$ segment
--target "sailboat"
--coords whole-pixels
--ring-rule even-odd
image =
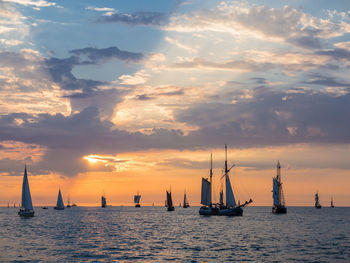
[[[279,161],[278,160],[277,167],[277,173],[276,177],[273,178],[273,203],[272,212],[278,214],[282,214],[287,213],[287,209],[285,205],[285,202],[282,188],[281,177],[281,166]]]
[[[225,157],[226,155],[225,163],[225,171],[224,178],[225,176],[226,196],[226,204],[221,205],[216,203],[212,203],[212,174],[213,176],[212,167],[212,154],[211,156],[211,160],[210,175],[209,180],[205,178],[202,178],[201,199],[201,204],[204,205],[200,208],[199,213],[201,215],[212,215],[239,216],[243,216],[243,210],[242,208],[252,202],[252,198],[248,201],[241,205],[236,203],[233,191],[231,185],[229,175],[230,170],[235,166],[233,164],[228,170],[227,161],[227,146],[225,143]]]
[[[168,191],[166,191],[166,197],[167,197],[166,201],[167,211],[174,211],[175,209],[173,205],[171,193],[171,189],[168,193]]]
[[[54,209],[59,210],[64,210],[64,206],[63,199],[61,194],[61,190],[59,189],[57,201],[56,207],[55,205]]]
[[[183,208],[188,208],[189,207],[189,203],[187,199],[186,192],[185,190],[184,195]]]
[[[107,207],[106,199],[104,193],[101,198],[101,207],[103,208]]]
[[[25,166],[22,187],[22,196],[21,207],[18,213],[19,216],[26,217],[32,217],[34,216],[34,212],[32,204],[31,196],[30,192],[28,179],[26,165]]]
[[[331,208],[334,208],[333,199],[333,197],[331,197]]]
[[[71,207],[70,202],[70,197],[68,194],[67,205],[66,207],[69,208]]]
[[[319,209],[322,208],[322,207],[319,201],[319,197],[318,192],[316,192],[315,197],[315,208]]]
[[[140,196],[139,192],[137,192],[137,195],[134,195],[134,199],[135,207],[139,208],[140,207],[140,203],[141,195]]]

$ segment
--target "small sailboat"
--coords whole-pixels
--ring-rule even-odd
[[[134,199],[135,207],[138,208],[140,207],[140,203],[141,195],[140,196],[139,192],[137,192],[137,195],[134,195]]]
[[[331,197],[331,208],[334,208],[333,199],[333,197]]]
[[[43,206],[43,207],[41,208],[45,210],[49,208],[47,206]]]
[[[187,199],[186,192],[185,190],[184,195],[183,208],[188,208],[189,207],[189,203]]]
[[[21,207],[18,213],[19,216],[26,217],[32,217],[34,216],[34,212],[32,204],[31,196],[30,192],[28,179],[26,165],[25,167],[23,179],[22,190],[22,198]]]
[[[67,205],[66,207],[69,208],[71,207],[70,201],[70,197],[68,194]]]
[[[322,207],[319,201],[319,197],[318,192],[316,192],[315,197],[315,208],[319,209],[322,208]]]
[[[105,195],[103,194],[101,198],[101,206],[102,208],[106,208],[107,206]]]
[[[276,177],[273,178],[273,203],[272,212],[278,214],[282,214],[287,213],[287,209],[285,205],[285,201],[282,188],[281,175],[281,166],[279,161],[278,160],[277,167],[277,173]]]
[[[174,211],[175,209],[173,205],[171,193],[171,189],[168,193],[168,191],[166,191],[166,197],[167,199],[166,198],[167,211]]]
[[[53,208],[56,210],[64,210],[64,206],[63,199],[61,194],[61,190],[59,189],[57,201],[56,206]]]
[[[243,216],[243,209],[241,208],[252,202],[252,198],[248,201],[241,205],[236,203],[233,191],[231,185],[229,175],[230,170],[235,166],[233,165],[228,170],[227,161],[227,146],[225,143],[225,153],[226,157],[225,162],[225,171],[224,178],[225,176],[226,196],[226,205],[212,203],[212,174],[213,176],[212,167],[212,154],[211,156],[211,160],[210,175],[209,180],[205,178],[202,178],[201,199],[201,204],[204,205],[200,208],[199,213],[201,215],[217,215],[222,216],[220,215],[231,216]]]

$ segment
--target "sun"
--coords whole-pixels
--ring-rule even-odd
[[[98,160],[93,157],[89,156],[85,156],[84,159],[88,161],[88,162],[92,164],[98,162],[96,161]]]

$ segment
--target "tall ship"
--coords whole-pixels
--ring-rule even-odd
[[[273,203],[272,212],[278,214],[283,214],[287,213],[287,209],[285,203],[281,179],[281,166],[279,161],[278,160],[277,167],[277,173],[276,177],[273,178]]]
[[[243,216],[243,207],[247,205],[252,202],[252,198],[248,201],[241,205],[236,203],[235,197],[231,186],[229,174],[230,170],[236,165],[232,165],[228,170],[227,159],[227,146],[225,143],[225,171],[224,175],[225,181],[226,203],[224,203],[223,198],[223,191],[222,194],[222,200],[220,199],[220,203],[212,203],[212,178],[213,174],[212,167],[212,156],[211,154],[210,170],[210,174],[209,179],[205,178],[202,178],[201,197],[201,204],[204,205],[200,208],[199,213],[201,215],[208,215],[231,216]]]
[[[107,206],[106,198],[104,194],[101,196],[101,206],[102,208],[106,208]]]
[[[170,192],[166,191],[166,201],[167,211],[174,211],[175,209],[173,205],[171,191],[172,190],[168,191]]]
[[[188,208],[190,206],[188,200],[187,199],[186,192],[185,190],[184,195],[183,208]]]
[[[22,197],[20,211],[19,209],[18,215],[24,217],[32,217],[34,216],[34,212],[32,203],[29,185],[27,173],[26,164],[25,166],[22,187]]]
[[[140,206],[140,202],[141,196],[138,191],[136,195],[134,195],[134,199],[135,207],[139,208]]]
[[[333,197],[331,197],[331,208],[334,208]]]
[[[316,192],[315,197],[315,208],[319,209],[322,208],[322,207],[319,201],[319,197],[318,192]]]
[[[55,205],[54,209],[59,210],[64,210],[64,205],[63,200],[60,189],[59,189],[57,201],[56,206]]]

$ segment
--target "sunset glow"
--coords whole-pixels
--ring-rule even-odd
[[[142,192],[142,204],[147,205],[163,205],[166,189],[172,188],[175,203],[181,202],[185,189],[191,205],[200,205],[201,178],[209,175],[210,154],[213,153],[215,198],[218,198],[224,164],[224,145],[228,144],[228,163],[237,165],[231,172],[231,181],[238,200],[253,199],[256,206],[270,206],[272,202],[272,177],[276,175],[277,160],[281,161],[284,192],[288,206],[312,206],[315,192],[319,191],[321,200],[328,205],[332,196],[337,206],[348,206],[350,202],[350,74],[350,15],[347,1],[284,1],[280,3],[276,1],[155,1],[152,6],[143,1],[27,1],[10,0],[0,3],[0,166],[0,206],[19,202],[24,165],[27,165],[32,197],[34,205],[54,205],[61,186],[64,202],[68,198],[80,205],[98,205],[103,192],[111,205],[131,205],[136,191]]]

